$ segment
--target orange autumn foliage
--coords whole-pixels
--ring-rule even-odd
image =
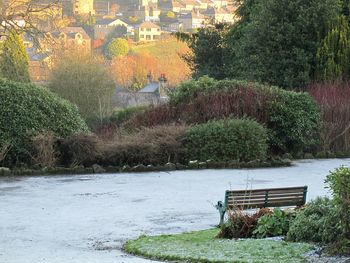
[[[120,86],[130,90],[137,90],[147,83],[147,76],[150,72],[154,80],[157,80],[161,74],[165,74],[168,80],[169,87],[174,87],[184,80],[189,78],[191,74],[191,70],[181,56],[189,52],[189,48],[183,43],[177,42],[172,38],[167,38],[156,43],[148,44],[149,48],[143,48],[143,46],[136,46],[133,52],[127,56],[115,58],[110,65],[110,73],[115,82]],[[148,47],[145,43],[144,47]]]

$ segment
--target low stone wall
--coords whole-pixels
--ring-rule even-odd
[[[156,166],[150,165],[145,165],[141,164],[132,167],[125,164],[123,167],[113,166],[102,166],[95,164],[90,167],[79,166],[71,168],[63,167],[57,167],[37,169],[23,168],[17,168],[11,169],[4,167],[0,167],[0,176],[23,176],[46,175],[56,175],[79,174],[108,173],[144,172],[165,171],[207,169],[230,169],[253,168],[261,168],[291,166],[293,162],[289,159],[278,158],[267,161],[261,161],[239,162],[235,161],[227,162],[216,162],[208,160],[207,162],[190,161],[187,165],[176,163],[178,164],[170,163]]]

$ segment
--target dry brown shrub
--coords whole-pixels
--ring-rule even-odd
[[[92,134],[74,134],[60,141],[60,147],[59,145],[61,156],[61,164],[72,167],[80,165],[89,166],[93,164],[98,162],[98,159],[100,155],[100,148],[102,143],[96,135]]]
[[[39,134],[35,136],[31,139],[33,148],[32,161],[34,165],[37,165],[41,167],[54,167],[56,164],[57,160],[57,156],[58,154],[55,148],[55,144],[57,140],[53,131],[44,131]]]
[[[307,90],[319,105],[323,122],[323,128],[321,134],[321,147],[324,152],[330,151],[340,153],[350,153],[350,83],[330,83],[328,84],[316,83],[309,86]]]
[[[150,128],[143,128],[136,132],[131,134],[119,134],[115,137],[114,141],[104,145],[104,148],[102,157],[102,163],[106,165],[115,165],[119,166],[126,165],[150,164],[155,165],[164,164],[168,162],[176,163],[177,162],[183,163],[186,158],[186,151],[184,145],[183,145],[187,128],[187,126],[179,125],[165,125],[163,126],[158,126]]]
[[[259,218],[265,215],[272,213],[270,209],[266,208],[262,208],[252,214],[247,213],[243,210],[238,209],[228,210],[228,219],[226,223],[221,227],[221,231],[218,235],[219,238],[225,238],[229,239],[236,238],[247,238],[252,237],[255,228],[257,224]]]
[[[9,152],[12,147],[13,146],[9,143],[6,143],[1,146],[0,147],[0,163],[5,160],[6,157],[8,152]]]

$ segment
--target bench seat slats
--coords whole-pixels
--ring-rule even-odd
[[[262,198],[258,199],[251,199],[233,200],[228,200],[228,201],[229,206],[231,204],[248,203],[264,203],[267,201],[268,203],[275,202],[284,201],[288,200],[297,202],[298,201],[300,200],[303,201],[303,197],[286,197],[284,198],[268,198],[267,200]]]
[[[272,203],[276,203],[276,204],[280,203],[289,202],[295,202],[293,203],[303,202],[303,199],[301,198],[297,198],[291,199],[286,198],[284,199],[274,199],[270,200],[270,199],[265,202],[265,200],[248,200],[236,202],[231,202],[227,204],[230,206],[238,206],[242,204],[253,204],[251,203],[258,204],[265,204],[269,205]]]
[[[259,203],[243,204],[232,207],[229,206],[229,208],[233,208],[235,207],[241,209],[247,209],[271,207],[290,207],[301,206],[305,203],[301,202],[300,203],[290,202],[280,202],[278,203],[269,203],[268,206],[263,205],[265,204]]]
[[[267,192],[270,194],[279,194],[296,193],[300,193],[304,192],[304,189],[302,188],[298,189],[291,189],[282,191],[274,190],[267,190],[261,191],[263,190],[255,191],[257,190],[247,191],[227,191],[226,194],[232,196],[236,196],[243,195],[241,196],[254,195],[262,195],[266,193]]]
[[[229,202],[231,200],[239,201],[237,200],[244,200],[261,199],[265,199],[265,195],[259,195],[241,196],[231,196],[232,195],[228,196],[228,198]],[[303,193],[292,193],[288,194],[275,194],[277,195],[272,194],[268,194],[268,198],[286,198],[291,197],[289,198],[298,197],[303,198]]]
[[[264,192],[268,191],[271,192],[277,191],[275,192],[286,192],[295,190],[298,191],[303,191],[305,187],[306,186],[299,186],[295,187],[291,187],[275,188],[273,188],[258,189],[238,190],[227,190],[226,193],[230,192],[239,193],[243,193],[258,192]]]

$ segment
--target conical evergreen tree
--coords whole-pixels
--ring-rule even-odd
[[[345,16],[340,16],[333,22],[329,26],[328,32],[326,36],[323,40],[317,52],[317,68],[318,76],[321,80],[325,81],[329,81],[346,80],[350,77],[350,69],[349,65],[350,61],[350,30],[348,20]]]
[[[30,82],[29,71],[28,72],[29,60],[28,55],[25,49],[24,43],[20,35],[12,31],[7,37],[3,45],[0,56],[0,76],[14,81],[23,82]]]

